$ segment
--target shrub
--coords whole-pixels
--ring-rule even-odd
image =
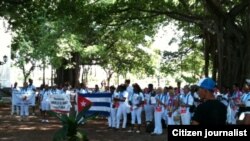
[[[84,123],[88,120],[95,118],[97,116],[96,114],[90,115],[86,115],[86,113],[89,109],[92,106],[90,105],[88,106],[87,106],[80,112],[76,115],[77,114],[69,115],[69,116],[65,114],[59,114],[55,112],[51,111],[48,113],[51,115],[58,118],[61,122],[62,124],[62,128],[60,129],[54,134],[53,141],[88,141],[87,135],[86,134],[83,130],[79,129],[80,126],[83,121]]]

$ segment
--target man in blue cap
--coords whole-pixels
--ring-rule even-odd
[[[198,93],[200,98],[203,102],[199,105],[195,111],[194,115],[192,119],[192,124],[195,125],[224,125],[226,124],[227,110],[226,106],[216,99],[213,93],[213,89],[215,88],[215,82],[210,78],[205,78],[201,80],[200,80],[198,84],[199,88]]]

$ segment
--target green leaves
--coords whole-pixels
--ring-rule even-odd
[[[54,141],[61,141],[65,140],[67,134],[66,130],[67,131],[66,129],[62,128],[57,131],[56,132],[54,135],[53,140]]]
[[[96,117],[98,115],[96,114],[90,115],[86,115],[86,113],[89,109],[91,106],[92,105],[87,105],[89,106],[83,107],[85,108],[76,115],[71,115],[67,116],[66,114],[59,114],[50,110],[49,115],[53,116],[57,118],[61,121],[63,127],[60,129],[54,134],[53,141],[88,141],[87,136],[85,132],[79,129],[79,125],[81,125],[83,121],[84,123],[88,120],[90,120]]]
[[[87,111],[89,110],[92,105],[87,105],[83,110],[79,112],[75,119],[77,124],[79,125],[82,119]],[[84,119],[85,119],[85,118],[84,117]]]
[[[201,46],[201,44],[196,44],[193,42],[186,42],[185,46],[180,46],[179,50],[176,52],[167,52],[167,50],[164,54],[164,61],[161,65],[161,70],[164,74],[169,75],[179,74],[178,75],[177,77],[181,77],[182,80],[183,78],[186,82],[191,84],[192,83],[196,82],[202,76],[203,72],[203,68],[204,64],[203,59],[203,54],[200,50]]]
[[[114,71],[123,73],[134,72],[141,70],[146,73],[148,72],[152,73],[149,66],[152,66],[150,54],[149,55],[136,47],[141,44],[146,47],[150,45],[145,39],[145,35],[152,36],[156,32],[154,25],[158,24],[156,18],[152,19],[150,13],[140,13],[139,16],[137,11],[132,11],[126,10],[120,13],[120,9],[126,9],[129,5],[133,10],[135,1],[100,0],[96,1],[88,0],[74,0],[70,1],[66,0],[26,1],[16,7],[14,3],[4,0],[1,4],[5,9],[11,13],[9,16],[10,20],[9,21],[12,26],[12,30],[17,34],[14,38],[12,46],[13,48],[13,54],[19,54],[19,56],[25,56],[33,59],[34,61],[46,63],[46,65],[51,64],[54,68],[58,68],[62,66],[66,69],[70,69],[75,67],[80,64],[85,65],[98,64],[105,68],[110,65]],[[80,62],[76,62],[72,59],[74,54],[81,54]],[[16,58],[17,63],[22,62],[27,59]],[[141,6],[149,6],[146,3]],[[4,11],[3,15],[8,15]],[[151,3],[155,5],[159,3]]]

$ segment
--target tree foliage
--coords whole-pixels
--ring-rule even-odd
[[[242,84],[246,78],[250,77],[248,63],[250,49],[249,48],[250,27],[249,10],[250,0],[228,0],[226,1],[214,0],[122,0],[59,0],[55,1],[51,0],[3,0],[0,4],[1,8],[0,15],[6,17],[11,25],[17,36],[24,35],[26,40],[30,42],[37,55],[37,61],[45,58],[49,58],[51,64],[57,65],[58,70],[65,70],[66,65],[72,73],[71,75],[77,78],[79,70],[79,65],[99,63],[104,67],[110,66],[114,69],[120,71],[114,60],[110,61],[104,55],[115,56],[112,51],[117,51],[120,59],[121,57],[125,64],[119,63],[121,68],[131,72],[135,70],[149,70],[139,67],[142,63],[135,63],[149,56],[135,47],[141,44],[145,44],[145,36],[153,37],[160,26],[167,25],[174,19],[178,28],[184,32],[182,37],[180,46],[182,46],[180,52],[174,54],[178,56],[184,52],[188,51],[182,59],[192,60],[196,64],[195,60],[190,59],[196,51],[202,52],[204,57],[204,75],[207,76],[212,73],[212,77],[218,81],[219,86],[225,85],[229,86],[236,82]],[[177,64],[167,64],[164,68],[167,73],[172,72],[175,68]],[[179,65],[188,72],[190,63]],[[92,47],[97,48],[97,51],[85,51]],[[44,55],[43,52],[45,47],[48,52]],[[120,54],[119,52],[120,45],[123,48]],[[202,40],[202,47],[198,45],[201,41]],[[100,55],[98,50],[104,51]],[[200,64],[196,71],[200,71]],[[136,56],[131,58],[129,54]]]
[[[205,70],[205,76],[209,76],[209,67],[212,67],[212,74],[214,79],[218,80],[219,86],[225,85],[229,86],[236,82],[242,84],[249,75],[249,68],[246,61],[249,56],[248,54],[249,50],[249,44],[247,43],[249,36],[249,1],[247,0],[238,1],[230,0],[226,1],[210,0],[188,0],[190,1],[182,0],[150,0],[146,2],[138,1],[122,0],[116,2],[121,4],[120,6],[121,12],[130,11],[126,13],[138,13],[138,15],[148,14],[148,15],[160,17],[164,16],[165,20],[170,18],[178,21],[178,27],[185,32],[197,37],[202,37],[204,41],[203,52],[204,50]],[[194,27],[190,33],[189,27]],[[212,64],[209,63],[211,59]],[[133,17],[133,14],[129,15]]]
[[[152,65],[150,55],[137,47],[139,44],[146,45],[145,39],[145,35],[153,35],[155,31],[153,27],[145,26],[148,24],[145,19],[143,25],[141,21],[132,19],[126,22],[117,15],[117,10],[114,1],[90,1],[73,0],[69,1],[65,0],[53,1],[48,1],[43,0],[39,1],[4,1],[0,4],[5,8],[1,10],[1,15],[6,17],[8,19],[12,29],[16,35],[14,38],[12,46],[14,57],[17,62],[16,64],[23,62],[21,58],[15,56],[26,56],[26,63],[32,59],[37,62],[47,62],[59,70],[58,72],[63,77],[67,73],[71,73],[67,76],[72,76],[75,78],[64,78],[59,81],[69,81],[74,84],[78,83],[70,81],[73,79],[77,80],[79,76],[79,65],[100,65],[104,68],[111,66],[114,72],[124,73],[141,71],[147,73],[153,73]],[[19,54],[21,50],[29,50]],[[25,46],[26,42],[28,43],[29,47]],[[18,7],[13,8],[17,3]]]

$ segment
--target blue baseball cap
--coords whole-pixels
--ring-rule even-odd
[[[210,91],[214,89],[215,87],[215,83],[213,79],[209,78],[204,78],[200,80],[197,85],[201,88],[208,90],[210,90]]]

